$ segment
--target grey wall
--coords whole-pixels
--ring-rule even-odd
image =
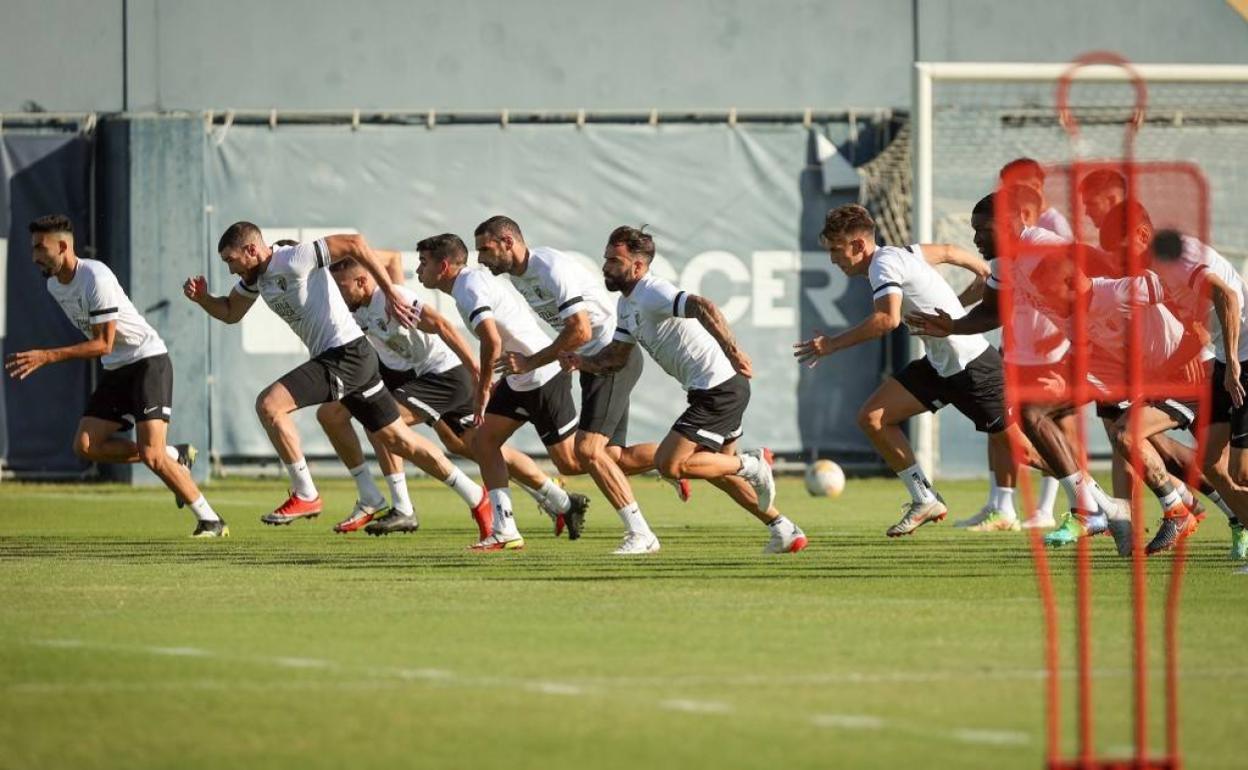
[[[34,101],[48,111],[114,111],[122,108],[123,64],[122,0],[0,0],[0,113],[23,111],[26,101]]]

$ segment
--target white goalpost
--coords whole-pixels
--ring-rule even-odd
[[[1055,86],[1071,65],[1043,63],[916,62],[911,122],[912,202],[911,242],[953,242],[973,249],[968,215],[976,199],[994,190],[1001,165],[1022,155],[1046,163],[1063,163],[1076,158],[1113,158],[1121,156],[1124,126],[1133,114],[1135,93],[1129,85],[1127,71],[1117,66],[1080,67],[1070,90],[1070,112],[1080,122],[1080,146],[1074,149],[1058,116]],[[1210,182],[1214,246],[1241,266],[1248,255],[1248,219],[1242,215],[1248,201],[1248,65],[1132,64],[1148,86],[1148,103],[1135,143],[1136,160],[1187,161],[1200,165]],[[942,456],[939,419],[927,413],[915,421],[913,440],[920,462],[934,473],[960,465]],[[975,467],[984,468],[981,450]],[[967,442],[956,441],[959,452]]]

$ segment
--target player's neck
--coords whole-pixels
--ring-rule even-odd
[[[55,275],[59,283],[63,285],[69,284],[75,278],[79,260],[72,251],[67,254],[65,259],[60,268]]]
[[[531,253],[525,245],[523,256],[516,260],[511,271],[512,275],[520,276],[524,275],[528,266]]]

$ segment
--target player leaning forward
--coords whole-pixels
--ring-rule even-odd
[[[259,418],[287,469],[293,487],[287,500],[261,520],[270,524],[286,524],[296,519],[319,516],[323,505],[304,458],[291,413],[305,407],[339,400],[373,438],[394,454],[404,458],[451,486],[470,507],[482,505],[482,489],[456,469],[438,449],[403,423],[395,401],[380,377],[378,358],[325,269],[332,263],[353,257],[374,279],[385,297],[389,316],[407,328],[418,322],[416,310],[399,293],[366,240],[359,235],[333,235],[311,242],[275,248],[267,246],[258,227],[250,222],[236,222],[223,233],[217,246],[220,257],[240,280],[227,296],[210,296],[203,275],[186,280],[183,293],[212,316],[227,323],[239,322],[259,296],[285,321],[307,347],[313,357],[266,388],[255,402]],[[392,511],[393,517],[402,517],[406,512]],[[415,529],[414,519],[406,529]]]
[[[173,369],[163,340],[136,310],[109,268],[99,261],[75,256],[72,222],[64,215],[47,215],[29,223],[34,261],[47,279],[47,289],[72,322],[86,336],[88,341],[65,347],[18,352],[9,357],[5,367],[13,378],[24,379],[43,365],[67,360],[100,358],[104,371],[82,417],[74,441],[74,450],[81,458],[100,463],[144,463],[176,494],[180,506],[187,500],[198,522],[192,537],[228,537],[229,529],[208,504],[187,470],[194,453],[188,445],[168,446],[165,439],[172,412]],[[117,431],[130,428],[136,426],[137,441],[112,437]]]
[[[617,311],[618,325],[611,343],[591,357],[568,351],[560,355],[561,365],[590,374],[612,373],[626,367],[638,342],[667,373],[679,381],[687,392],[688,406],[656,450],[655,467],[666,479],[704,479],[727,493],[734,501],[768,526],[772,534],[764,553],[791,553],[804,549],[808,541],[802,530],[774,509],[775,486],[765,448],[736,453],[736,445],[742,433],[742,419],[750,397],[751,361],[736,343],[724,317],[710,300],[688,293],[649,273],[656,249],[651,235],[633,227],[619,227],[611,233],[605,250],[603,272],[606,288],[621,293]]]

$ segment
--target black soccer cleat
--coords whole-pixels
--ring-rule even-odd
[[[223,520],[219,519],[215,521],[209,521],[199,520],[195,529],[191,536],[193,538],[222,538],[229,537],[230,534],[228,526]]]
[[[569,540],[579,539],[584,528],[586,513],[591,500],[585,495],[577,493],[569,493],[570,506],[564,518]]]
[[[177,463],[187,468],[189,472],[194,465],[199,451],[192,445],[187,443],[174,445],[178,453]],[[189,503],[175,493],[175,500],[176,504],[179,509],[184,507]]]
[[[415,515],[405,513],[392,509],[385,516],[375,519],[365,527],[365,533],[374,536],[381,536],[393,533],[407,533],[416,532],[419,528],[419,522]]]

